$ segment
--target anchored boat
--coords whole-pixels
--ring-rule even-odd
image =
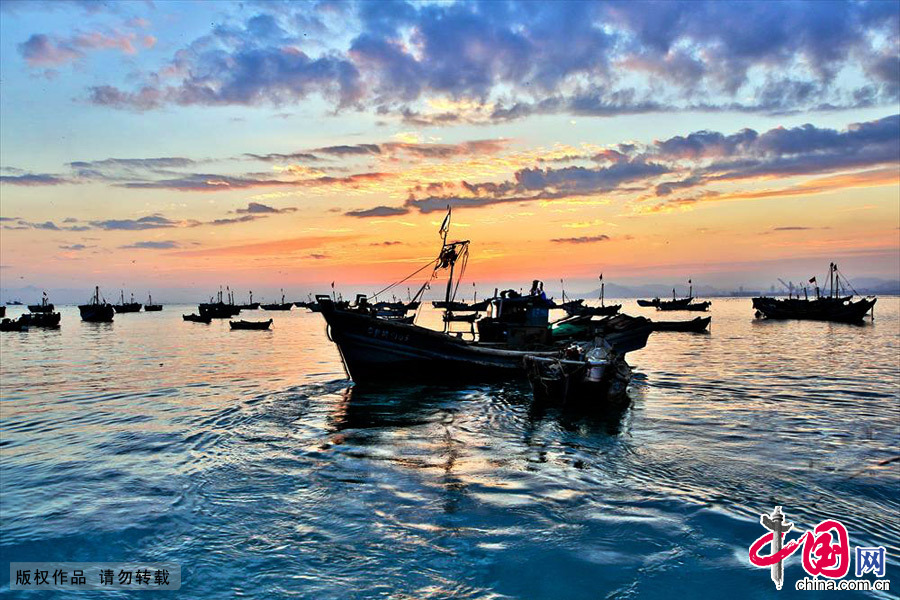
[[[134,296],[132,293],[130,302],[126,302],[124,296],[124,290],[121,290],[120,295],[120,303],[112,306],[116,313],[129,313],[140,312],[142,305],[134,300]]]
[[[79,305],[79,309],[82,320],[89,322],[112,322],[116,311],[113,306],[102,299],[99,293],[99,287],[95,285],[95,293],[88,304]]]
[[[868,312],[872,311],[877,299],[876,297],[862,297],[857,301],[852,300],[856,292],[834,263],[829,264],[829,287],[827,295],[821,295],[815,276],[808,281],[816,286],[814,299],[794,297],[792,289],[787,300],[768,297],[757,297],[752,300],[757,316],[772,319],[790,319],[813,320],[853,323],[861,323]],[[847,290],[852,291],[852,295],[846,295]]]
[[[48,301],[48,297],[46,292],[43,292],[41,304],[33,305],[28,305],[29,311],[33,313],[52,313],[54,310],[54,305]]]

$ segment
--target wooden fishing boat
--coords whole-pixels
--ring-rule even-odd
[[[197,314],[190,314],[182,316],[184,321],[197,322],[207,324],[211,324],[212,317],[207,315]]]
[[[659,304],[660,300],[659,298],[654,298],[656,299],[648,300],[638,299],[637,302],[638,306],[643,307],[655,307]]]
[[[29,311],[33,313],[52,313],[54,310],[54,305],[48,301],[48,297],[46,292],[43,292],[41,304],[33,305],[28,305]]]
[[[124,296],[124,290],[121,290],[120,303],[113,305],[113,307],[116,313],[131,313],[140,312],[142,306],[140,302],[135,302],[133,294],[132,293],[130,302],[126,302]]]
[[[210,298],[210,302],[206,303],[199,303],[198,310],[200,315],[212,318],[230,318],[238,315],[241,311],[241,307],[235,304],[233,294],[229,289],[226,296],[220,288],[215,298]],[[224,302],[227,296],[228,302]]]
[[[152,295],[148,295],[148,303],[144,305],[144,310],[147,312],[155,312],[162,311],[162,305],[158,304],[153,304],[152,299]]]
[[[285,296],[282,288],[281,303],[260,304],[261,308],[268,311],[289,311],[293,308],[294,304],[293,302],[285,302]]]
[[[27,313],[20,316],[19,321],[23,324],[28,327],[57,328],[60,326],[61,318],[61,314],[58,312],[38,312],[36,313]]]
[[[17,332],[24,332],[28,331],[28,327],[19,319],[15,320],[7,318],[3,318],[0,322],[0,331]]]
[[[855,292],[849,282],[838,269],[836,263],[829,263],[829,289],[827,295],[820,295],[818,285],[816,285],[816,297],[812,299],[789,296],[788,300],[766,297],[753,298],[752,303],[758,317],[764,317],[770,319],[789,319],[812,320],[852,323],[861,323],[877,302],[877,297],[865,297],[853,302]],[[848,287],[854,294],[845,295]],[[816,283],[816,279],[812,278],[809,283]]]
[[[662,301],[655,307],[660,311],[685,311],[704,312],[708,310],[711,305],[711,301],[697,302],[689,302],[685,303],[680,300],[676,302],[666,301]]]
[[[618,313],[622,307],[621,303],[616,305],[594,306],[582,305],[578,306],[573,309],[566,309],[566,312],[570,315],[604,316],[610,316]]]
[[[99,292],[99,287],[95,285],[95,293],[91,300],[88,304],[79,305],[79,309],[82,320],[89,322],[112,322],[116,311],[112,305],[101,299]]]
[[[271,318],[266,321],[248,321],[244,320],[234,321],[229,322],[231,330],[268,330],[273,321]]]
[[[693,332],[705,332],[711,321],[711,317],[697,317],[688,321],[652,321],[653,332],[664,331]]]
[[[317,296],[317,303],[327,324],[329,337],[336,345],[350,377],[357,382],[388,381],[480,381],[524,375],[523,360],[527,352],[510,350],[500,347],[465,341],[456,337],[415,325],[380,319],[374,316],[345,309],[337,309],[330,296]],[[554,356],[555,352],[547,352],[545,356]]]

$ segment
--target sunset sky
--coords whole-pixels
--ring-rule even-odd
[[[403,276],[432,259],[439,249],[438,227],[448,204],[454,207],[451,236],[472,240],[467,278],[486,290],[503,283],[566,279],[586,290],[595,287],[597,273],[620,284],[686,281],[724,287],[821,276],[833,259],[852,277],[898,278],[900,266],[900,2],[607,2],[423,2],[32,2],[3,0],[0,4],[0,277],[3,287],[152,289],[217,289],[220,284],[272,294],[281,286],[298,298],[335,280],[339,289],[365,291]]]

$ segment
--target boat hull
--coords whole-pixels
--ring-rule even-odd
[[[753,307],[764,317],[770,319],[791,319],[859,323],[863,321],[865,316],[873,307],[877,299],[873,298],[864,298],[854,302],[848,301],[844,299],[834,300],[828,298],[812,300],[788,299],[780,299],[764,297],[753,298]]]
[[[144,305],[144,308],[145,312],[155,312],[162,311],[162,305],[157,305],[147,304],[149,305]]]
[[[112,305],[116,313],[131,313],[140,312],[142,305],[139,303],[126,303],[124,304]]]
[[[238,321],[231,321],[229,322],[231,330],[268,330],[274,320],[270,319],[269,320],[260,322],[252,321],[246,321],[242,320]]]
[[[19,319],[25,326],[30,327],[56,328],[60,326],[61,314],[57,312],[40,312],[36,313],[27,313],[22,315]]]
[[[92,322],[112,322],[116,312],[111,304],[89,304],[87,305],[79,305],[80,314],[83,321]]]
[[[664,331],[693,332],[697,333],[706,331],[711,321],[711,317],[697,317],[689,321],[656,321],[652,323],[654,332]]]
[[[467,382],[514,378],[524,376],[524,356],[530,353],[481,346],[452,336],[414,325],[380,319],[364,314],[335,310],[331,302],[320,300],[318,304],[328,325],[330,338],[336,345],[350,377],[358,383],[392,381]]]
[[[28,305],[29,311],[33,313],[52,313],[55,309],[52,303],[47,304],[33,305]]]

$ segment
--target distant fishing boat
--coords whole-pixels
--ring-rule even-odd
[[[211,298],[209,303],[199,303],[198,310],[201,316],[207,316],[213,318],[230,318],[237,315],[241,312],[241,307],[234,304],[233,292],[227,289],[227,304],[224,300],[223,292],[220,288],[215,301]]]
[[[211,324],[212,317],[205,315],[191,314],[183,315],[183,321],[196,322],[207,324]]]
[[[241,310],[256,310],[260,308],[260,302],[253,302],[253,294],[251,290],[249,293],[249,302],[245,304],[238,305]]]
[[[82,320],[89,322],[112,322],[116,311],[112,305],[101,299],[98,286],[95,286],[95,293],[88,304],[78,305]]]
[[[702,332],[706,330],[711,321],[711,317],[698,317],[687,321],[652,321],[653,332],[662,331],[695,332]]]
[[[33,313],[52,313],[54,310],[54,305],[48,302],[48,297],[46,292],[43,292],[41,304],[33,305],[28,305],[28,309]]]
[[[289,311],[293,308],[294,304],[293,302],[285,302],[285,296],[282,288],[281,303],[260,304],[261,308],[268,311]]]
[[[274,320],[270,318],[266,321],[248,321],[244,320],[234,321],[229,322],[231,330],[268,330]]]
[[[144,305],[144,310],[147,312],[153,312],[162,311],[162,305],[158,304],[153,304],[152,299],[152,295],[148,294],[148,303]]]
[[[135,302],[133,294],[131,296],[131,300],[126,303],[124,296],[124,290],[121,290],[120,295],[120,303],[113,305],[113,307],[116,313],[129,313],[140,312],[142,306],[140,302]]]
[[[822,296],[815,277],[810,279],[808,283],[815,284],[815,299],[794,297],[791,292],[788,299],[779,299],[767,297],[757,297],[752,300],[757,316],[772,319],[793,319],[859,323],[863,321],[866,314],[872,310],[877,300],[877,297],[863,297],[856,301],[852,301],[853,295],[858,295],[840,271],[835,263],[829,263],[829,295]],[[852,294],[847,296],[848,287]]]
[[[11,301],[6,301],[6,305],[17,306],[21,306],[24,304],[20,301],[18,300],[15,300]]]
[[[660,300],[659,298],[655,298],[651,300],[638,299],[637,304],[642,307],[655,307],[659,304]]]

